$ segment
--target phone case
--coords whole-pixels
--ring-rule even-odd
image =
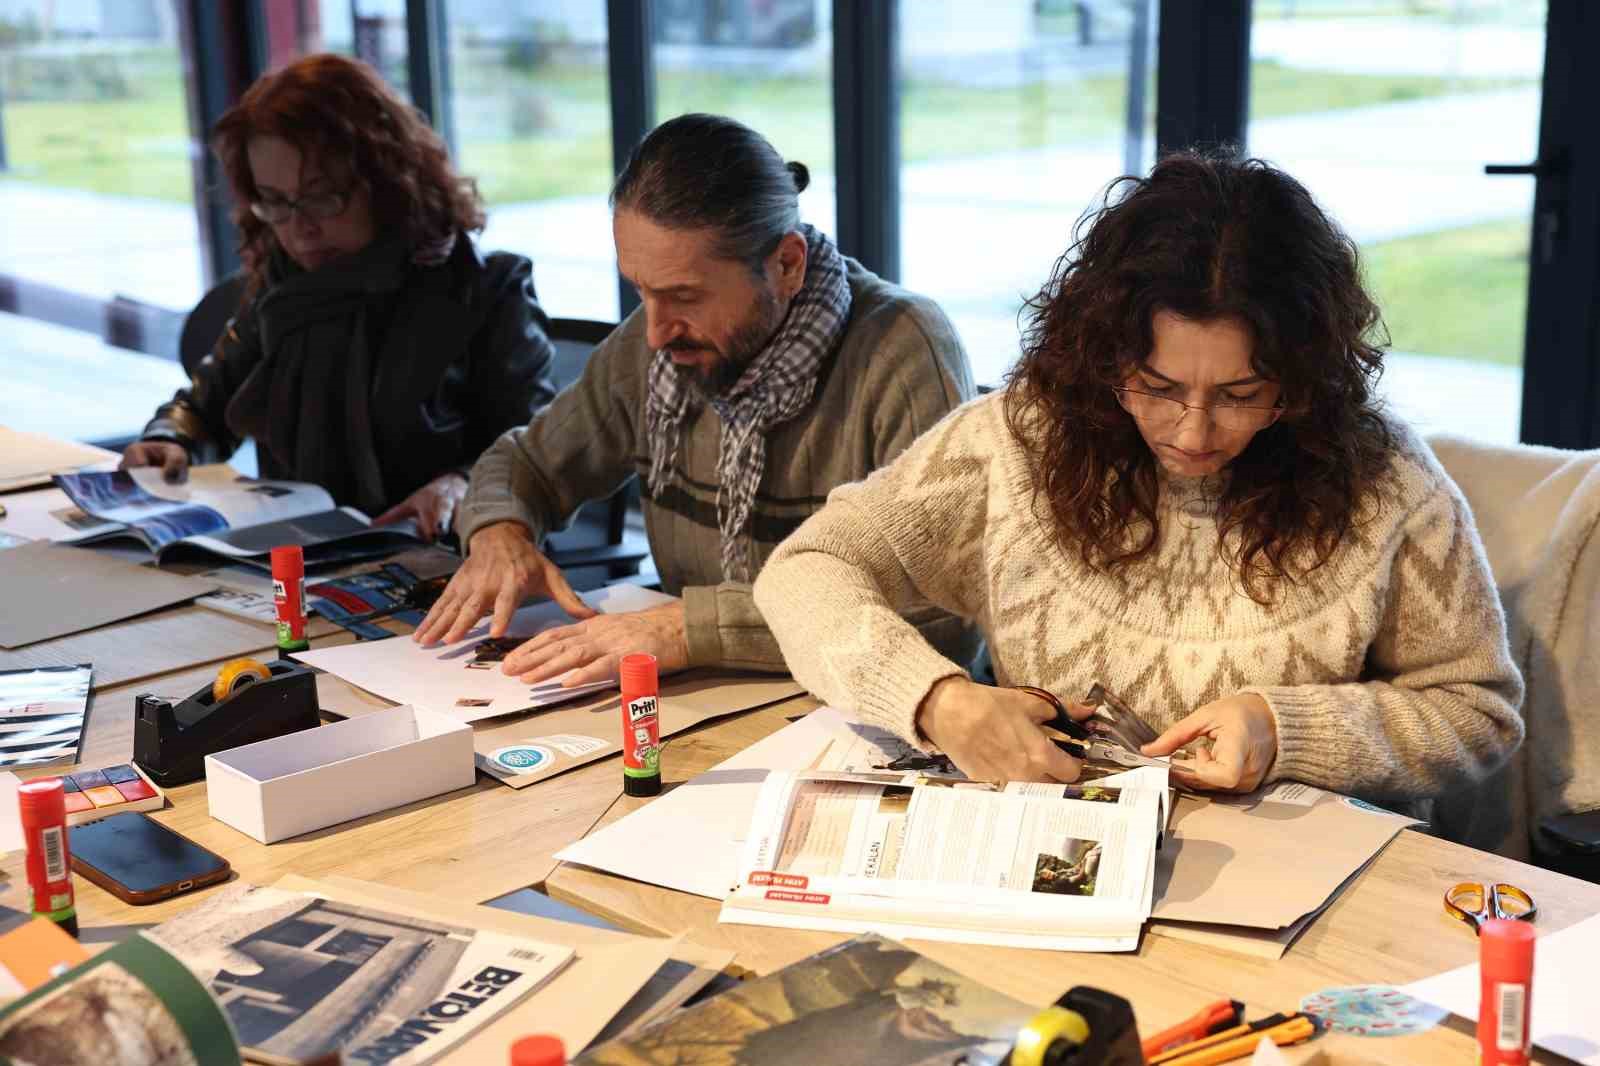
[[[71,864],[73,871],[123,901],[135,905],[146,905],[189,891],[228,880],[232,872],[227,860],[180,833],[162,825],[163,830],[216,858],[217,867],[193,877],[174,881],[145,890],[134,889],[114,877],[82,860],[77,853],[71,855]],[[122,817],[148,817],[141,814],[135,815],[130,814]]]

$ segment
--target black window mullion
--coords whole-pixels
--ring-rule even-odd
[[[1244,146],[1248,116],[1251,0],[1161,0],[1157,39],[1158,62],[1157,81],[1156,140],[1158,154],[1188,147],[1229,143]]]
[[[634,148],[655,125],[656,78],[652,42],[652,0],[608,0],[608,68],[614,174],[620,174]],[[625,318],[639,303],[636,292],[618,275],[620,316]]]
[[[900,278],[900,143],[898,65],[898,0],[835,0],[833,15],[833,103],[837,226],[836,239],[840,249],[880,276],[892,281]]]
[[[450,65],[446,0],[406,0],[408,81],[412,102],[428,119],[433,128],[445,142],[453,159],[458,158],[453,118],[450,108]]]
[[[1587,0],[1549,0],[1538,159],[1531,169],[1536,181],[1529,263],[1529,285],[1523,383],[1521,439],[1526,443],[1584,449],[1600,447],[1600,127],[1594,123],[1592,101],[1600,98],[1600,65],[1593,61],[1600,48],[1600,7]],[[1511,175],[1501,180],[1525,180]]]
[[[210,131],[222,115],[265,70],[267,52],[264,14],[259,0],[181,0],[179,6],[181,43],[186,59],[188,109],[192,134],[202,147],[194,161],[194,198],[200,223],[203,272],[207,288],[239,269],[238,234],[230,215],[231,201],[225,176],[209,145]]]

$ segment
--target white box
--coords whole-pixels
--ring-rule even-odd
[[[205,757],[210,815],[266,844],[472,785],[475,779],[472,727],[448,716],[405,705],[231,749]]]

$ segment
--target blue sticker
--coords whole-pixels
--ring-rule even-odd
[[[1343,798],[1345,804],[1351,808],[1367,812],[1395,817],[1404,817],[1394,812],[1361,799],[1347,796]]]
[[[1361,1036],[1391,1036],[1415,1034],[1434,1028],[1448,1016],[1448,1012],[1390,986],[1364,985],[1326,989],[1304,998],[1299,1006],[1302,1011],[1317,1017],[1332,1031]]]
[[[490,762],[504,770],[513,774],[527,774],[555,760],[551,751],[544,747],[528,744],[520,744],[504,747],[493,751],[488,757]]]

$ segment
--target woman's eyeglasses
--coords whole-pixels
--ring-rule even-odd
[[[1224,399],[1209,405],[1189,405],[1179,400],[1126,387],[1114,387],[1120,404],[1138,421],[1156,429],[1165,429],[1177,425],[1190,410],[1209,415],[1220,428],[1241,431],[1259,431],[1274,423],[1283,413],[1282,404],[1268,407],[1238,403]]]
[[[259,219],[269,224],[287,223],[297,210],[309,218],[321,220],[337,216],[345,210],[349,198],[347,192],[325,192],[310,194],[293,200],[283,199],[258,200],[251,203],[250,210]]]

